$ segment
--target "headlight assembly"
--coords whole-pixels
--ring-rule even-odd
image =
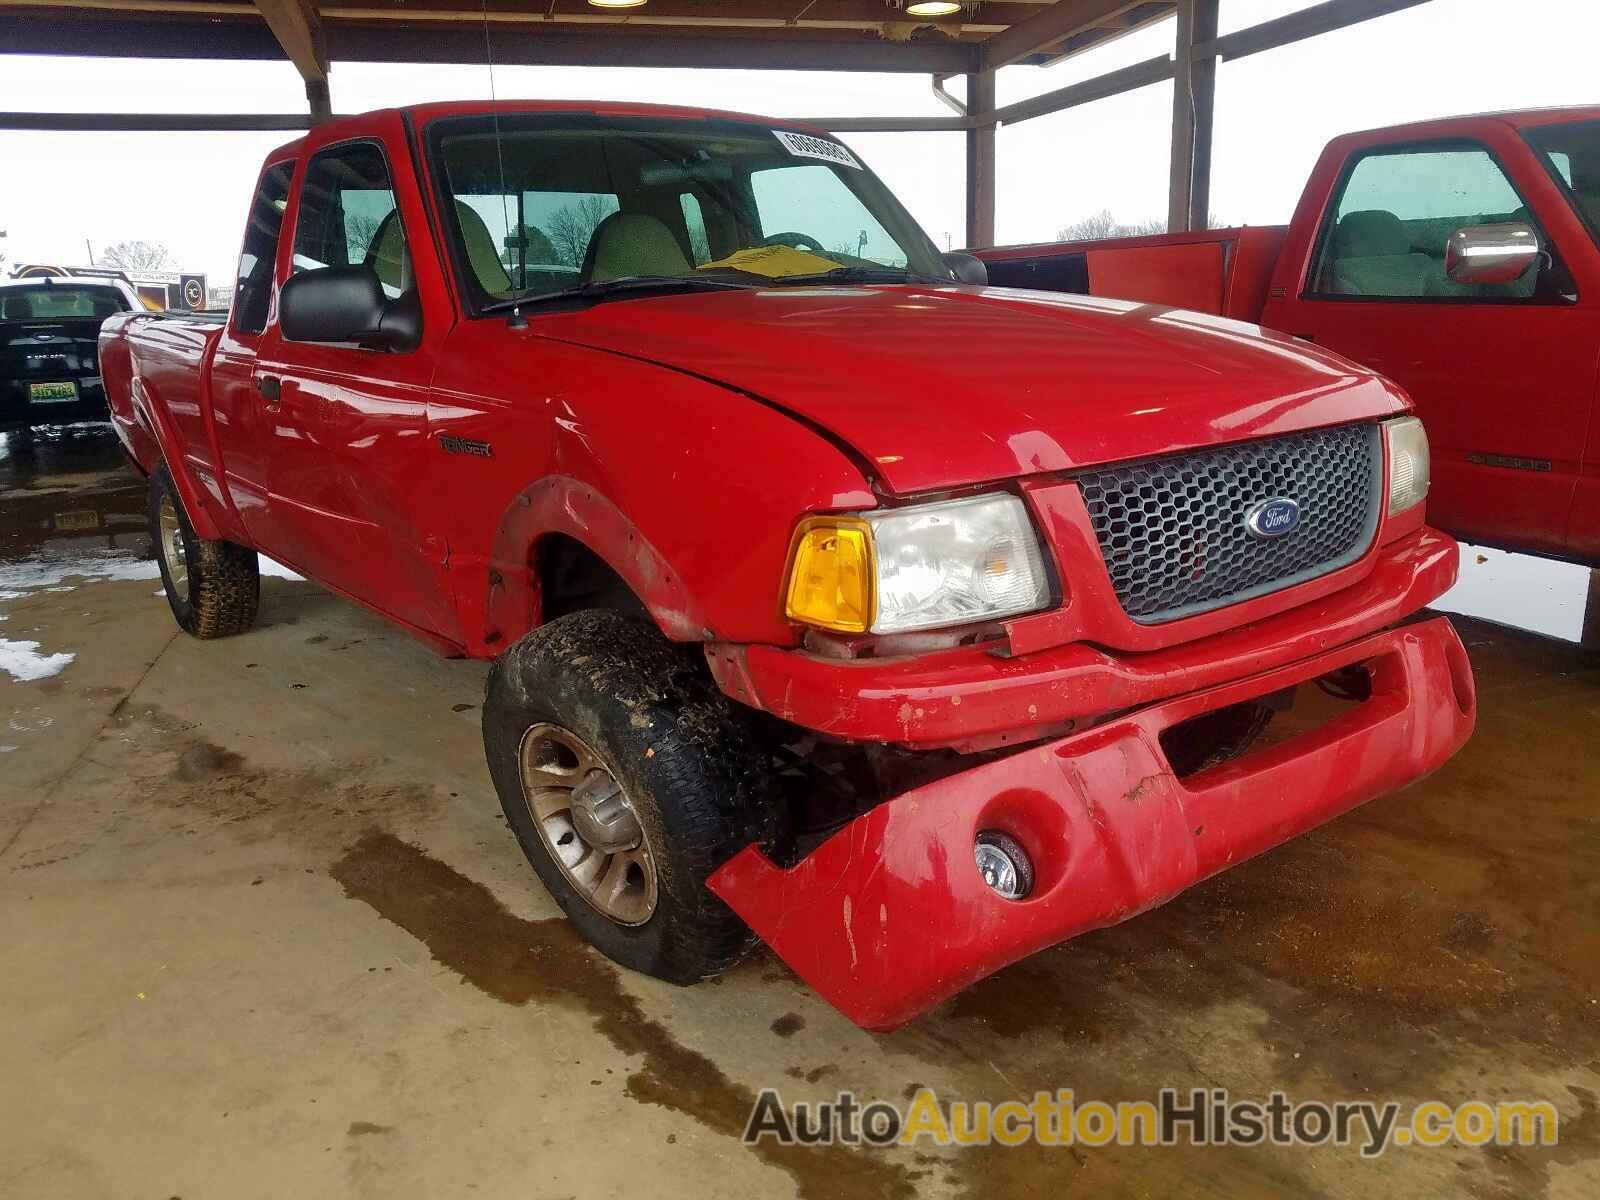
[[[1388,452],[1389,469],[1388,510],[1390,515],[1401,513],[1424,501],[1429,491],[1431,470],[1429,442],[1423,425],[1417,417],[1404,417],[1384,422],[1383,426]]]
[[[868,512],[857,516],[810,518],[797,529],[784,607],[790,620],[842,632],[886,634],[918,631],[1010,617],[1046,607],[1051,591],[1042,552],[1022,500],[1007,493]]]

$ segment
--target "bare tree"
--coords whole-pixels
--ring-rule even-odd
[[[599,195],[587,195],[572,204],[563,206],[550,215],[548,236],[558,261],[569,266],[581,266],[596,227],[615,209]]]
[[[168,250],[162,243],[139,240],[131,240],[116,243],[106,248],[101,255],[102,261],[107,265],[133,271],[159,271],[167,267],[172,260]]]
[[[1109,209],[1103,209],[1098,213],[1067,225],[1057,231],[1056,241],[1080,241],[1163,234],[1168,231],[1167,221],[1159,219],[1151,219],[1129,223],[1124,223],[1117,220]],[[1206,228],[1214,229],[1224,227],[1220,218],[1215,214],[1209,214]]]
[[[1063,227],[1057,231],[1057,240],[1064,241],[1093,240],[1163,233],[1167,231],[1166,221],[1153,220],[1131,223],[1119,222],[1108,208]]]
[[[347,212],[344,216],[344,227],[348,261],[352,264],[364,261],[374,248],[374,244],[382,228],[383,218],[365,214]]]

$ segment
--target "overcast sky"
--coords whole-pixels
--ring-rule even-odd
[[[1593,56],[1600,39],[1600,4],[1593,0],[1433,0],[1414,9],[1219,67],[1212,208],[1227,223],[1284,223],[1321,146],[1334,134],[1431,116],[1600,101]],[[83,264],[87,249],[134,238],[163,242],[181,269],[206,271],[218,283],[231,276],[248,196],[264,153],[287,136],[247,134],[77,134],[0,132],[0,251],[11,260]],[[1107,207],[1123,220],[1165,216],[1171,85],[1159,85],[1000,130],[997,235],[1002,243],[1048,239],[1063,225]],[[494,78],[498,96],[656,101],[803,117],[839,115],[944,115],[924,76],[689,70],[501,67]],[[45,58],[0,55],[0,110],[294,112],[304,108],[302,85],[289,64]],[[964,150],[961,134],[846,135],[941,246],[963,242]],[[432,66],[336,63],[331,76],[334,108],[343,113],[428,100],[486,97],[490,89],[484,65]],[[1012,67],[998,76],[1001,104],[1042,92],[1171,50],[1171,21],[1052,68]],[[1303,0],[1221,0],[1223,33],[1306,6]]]

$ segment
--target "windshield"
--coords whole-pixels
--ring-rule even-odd
[[[1600,122],[1590,121],[1544,125],[1527,130],[1523,136],[1540,156],[1571,204],[1586,224],[1592,237],[1600,242]]]
[[[820,136],[738,122],[506,114],[440,120],[429,128],[430,149],[459,272],[479,309],[498,301],[559,295],[587,285],[642,279],[764,286],[785,280],[951,278],[932,243],[880,182],[840,143]]]
[[[115,289],[103,286],[62,285],[53,283],[45,285],[0,289],[0,319],[17,320],[106,317],[124,309],[120,294]]]

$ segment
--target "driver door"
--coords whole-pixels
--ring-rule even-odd
[[[417,271],[413,246],[429,244],[413,179],[397,182],[388,147],[405,145],[397,123],[392,114],[375,116],[372,131],[318,148],[308,157],[298,188],[287,274],[328,266],[367,266],[375,272],[391,302],[420,304],[424,330],[420,346],[406,351],[387,351],[355,345],[288,341],[274,322],[259,351],[256,382],[271,416],[266,467],[272,522],[291,565],[391,616],[431,632],[453,631],[456,621],[443,574],[448,548],[420,489],[427,447],[429,386],[435,369],[437,340],[448,322]]]

